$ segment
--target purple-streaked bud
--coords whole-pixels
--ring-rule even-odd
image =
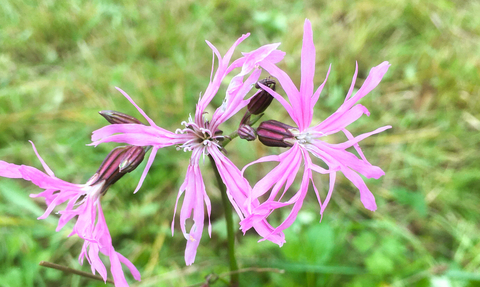
[[[255,84],[256,89],[262,89],[255,94],[249,103],[247,107],[249,112],[254,115],[257,115],[263,113],[268,107],[271,103],[273,99],[273,96],[261,88],[258,84],[259,83],[260,83],[270,88],[275,91],[276,87],[276,82],[271,79],[267,78],[262,80]]]
[[[142,122],[135,118],[129,115],[117,111],[107,110],[103,110],[105,111],[100,111],[99,114],[103,116],[106,120],[112,124],[143,124]]]
[[[145,154],[145,150],[143,147],[137,146],[127,146],[127,149],[123,157],[122,161],[119,165],[119,172],[124,173],[128,173],[136,169],[137,166],[143,161]]]
[[[103,189],[103,193],[113,184],[121,178],[125,174],[132,171],[143,161],[145,155],[145,151],[144,147],[128,145],[126,146],[116,147],[109,153],[95,174],[88,182],[89,185],[93,185],[103,180],[105,183]]]
[[[288,139],[294,139],[295,136],[290,132],[290,129],[294,129],[294,127],[288,125],[274,120],[269,120],[261,123],[257,129],[257,134],[259,139],[264,145],[274,147],[290,147],[294,145]]]
[[[256,139],[256,134],[255,130],[251,126],[243,124],[241,124],[237,132],[240,138],[248,141],[252,141]]]

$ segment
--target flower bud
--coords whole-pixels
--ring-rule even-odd
[[[105,111],[100,111],[99,114],[103,116],[106,120],[112,124],[143,124],[142,122],[135,118],[129,115],[120,112],[109,110],[103,110]]]
[[[237,132],[238,132],[239,137],[248,141],[252,141],[256,139],[256,134],[255,130],[251,126],[243,124],[241,124]]]
[[[255,84],[255,88],[260,89],[262,89],[256,93],[250,101],[247,107],[249,112],[254,115],[257,115],[264,112],[268,107],[271,103],[273,99],[273,96],[261,88],[258,84],[259,83],[260,83],[270,88],[275,91],[276,87],[276,82],[271,79],[267,78],[262,80]]]
[[[294,139],[295,136],[290,132],[290,129],[294,129],[294,127],[288,125],[274,120],[269,120],[261,123],[257,129],[257,134],[259,139],[264,145],[274,147],[290,147],[294,145],[288,139]]]
[[[93,177],[89,180],[88,184],[93,185],[103,180],[105,181],[103,192],[104,192],[113,184],[120,179],[123,175],[132,171],[143,161],[145,155],[145,151],[144,147],[128,145],[126,146],[116,147],[109,153]]]

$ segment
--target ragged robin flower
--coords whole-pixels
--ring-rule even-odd
[[[274,210],[288,206],[292,206],[291,212],[286,218],[266,239],[281,232],[293,223],[302,205],[311,181],[320,206],[321,217],[332,195],[337,171],[341,172],[360,190],[360,200],[368,210],[376,210],[375,198],[358,173],[368,178],[378,178],[385,174],[379,167],[371,165],[365,157],[358,144],[362,140],[369,136],[383,131],[391,127],[385,126],[368,133],[355,137],[345,128],[369,111],[363,106],[356,103],[378,85],[390,66],[388,62],[384,62],[372,69],[360,89],[353,95],[357,69],[344,102],[335,113],[317,125],[310,127],[312,121],[313,109],[325,84],[326,79],[315,92],[313,82],[315,70],[315,48],[310,20],[306,19],[304,27],[304,33],[301,57],[301,81],[299,91],[286,73],[277,67],[274,63],[266,62],[260,63],[261,67],[277,79],[288,97],[288,102],[271,88],[260,83],[259,85],[281,103],[297,126],[293,127],[280,122],[272,121],[261,123],[257,131],[259,139],[265,144],[270,146],[291,147],[286,151],[277,156],[267,156],[249,164],[244,169],[254,163],[273,161],[279,162],[277,166],[272,170],[254,186],[249,201],[256,203],[248,206],[250,215],[241,222],[241,228],[245,231],[251,228],[253,223],[266,219]],[[313,172],[329,175],[330,181],[328,193],[322,202],[312,176]],[[291,186],[303,162],[304,169],[300,187],[291,198],[283,200],[286,192]],[[343,132],[348,140],[338,144],[332,144],[322,141],[322,137],[339,132]],[[328,170],[313,163],[310,154],[326,163]],[[354,147],[361,158],[345,150],[350,147]],[[256,202],[269,191],[268,198],[259,205]]]
[[[110,268],[116,287],[128,286],[122,267],[122,263],[127,267],[135,279],[140,281],[141,277],[139,272],[133,264],[121,254],[116,252],[112,244],[112,239],[106,223],[101,204],[101,198],[107,191],[109,187],[121,178],[125,174],[135,169],[142,161],[145,153],[144,148],[136,146],[128,146],[118,147],[112,150],[103,162],[97,172],[84,184],[74,184],[58,179],[41,157],[32,142],[33,148],[46,173],[30,166],[12,164],[0,160],[0,176],[10,178],[22,178],[45,190],[38,194],[31,194],[31,198],[43,197],[47,205],[46,212],[37,219],[46,219],[57,206],[66,203],[65,209],[58,211],[60,215],[56,231],[60,231],[71,219],[78,217],[69,236],[76,235],[83,239],[84,243],[78,260],[82,265],[85,257],[91,266],[92,273],[98,272],[106,282],[107,279],[107,270],[99,256],[99,252],[108,257],[110,262]]]
[[[180,227],[187,242],[185,253],[185,263],[190,266],[194,261],[204,227],[205,207],[209,218],[211,211],[211,204],[207,194],[201,172],[200,164],[206,155],[211,156],[227,189],[228,198],[241,219],[249,215],[245,203],[251,191],[251,187],[241,174],[240,170],[224,155],[222,144],[223,136],[219,126],[248,104],[250,99],[243,99],[258,80],[261,72],[259,65],[264,62],[275,63],[283,59],[284,53],[275,49],[280,44],[270,44],[248,53],[244,53],[242,57],[229,64],[235,48],[249,35],[243,35],[234,44],[223,57],[215,47],[207,41],[218,60],[218,67],[206,90],[197,103],[194,117],[182,122],[184,129],[177,129],[175,133],[157,126],[135,103],[125,92],[117,88],[137,109],[145,118],[150,125],[131,124],[115,124],[104,127],[94,132],[92,136],[93,146],[106,142],[119,142],[142,146],[152,146],[152,151],[135,193],[140,188],[145,177],[152,164],[158,149],[169,146],[176,146],[179,151],[191,152],[191,157],[184,181],[179,190],[177,201],[184,195],[183,204],[180,211]],[[223,104],[215,110],[210,120],[206,120],[205,109],[217,93],[223,80],[236,68],[241,68],[240,72],[233,77],[228,86]],[[262,237],[272,233],[273,229],[264,219],[253,223],[252,226]],[[281,232],[269,238],[272,242],[282,245],[284,241],[284,236]],[[188,218],[193,218],[193,224],[189,231],[186,230],[186,222]],[[211,225],[209,221],[208,231],[211,236]],[[173,236],[175,218],[172,223],[172,234]],[[254,200],[250,203],[255,206],[258,202]],[[176,213],[177,204],[174,213]]]

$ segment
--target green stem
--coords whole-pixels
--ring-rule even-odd
[[[232,207],[230,202],[226,193],[226,188],[222,180],[213,158],[209,156],[211,164],[215,174],[218,186],[221,192],[222,199],[222,203],[224,208],[226,222],[227,232],[227,239],[229,260],[230,270],[231,274],[230,279],[230,286],[235,287],[239,285],[239,278],[237,261],[236,260],[234,247],[235,241],[235,233],[234,229],[232,211]]]
[[[100,276],[85,272],[80,270],[74,269],[61,265],[45,261],[41,261],[38,265],[42,266],[55,269],[68,273],[79,275],[87,278],[96,280],[100,281],[104,281],[104,279]],[[114,281],[111,279],[107,279],[106,282],[109,283],[114,284]]]

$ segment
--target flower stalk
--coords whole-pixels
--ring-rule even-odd
[[[233,287],[239,286],[239,277],[238,270],[238,266],[237,261],[235,255],[235,233],[233,223],[233,216],[232,207],[227,196],[226,192],[226,188],[224,184],[214,161],[211,156],[209,156],[212,168],[213,168],[217,182],[217,185],[220,190],[222,198],[222,203],[224,210],[226,222],[227,232],[227,239],[228,251],[230,270],[230,286]]]

